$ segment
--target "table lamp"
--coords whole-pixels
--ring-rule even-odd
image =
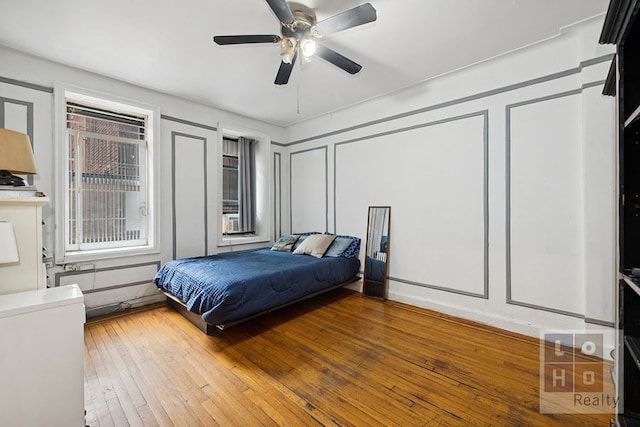
[[[6,129],[0,129],[0,186],[25,186],[23,178],[12,174],[37,174],[35,162],[28,135],[18,132]]]

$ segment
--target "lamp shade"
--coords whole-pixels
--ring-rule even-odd
[[[4,220],[0,220],[0,264],[19,262],[19,255],[15,235],[12,224],[9,222]]]
[[[5,170],[17,174],[37,174],[35,162],[28,135],[18,132],[6,129],[0,129],[0,170]]]

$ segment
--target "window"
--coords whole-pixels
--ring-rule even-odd
[[[271,232],[270,165],[269,161],[271,142],[268,136],[249,130],[232,129],[219,125],[219,135],[218,164],[221,165],[218,177],[218,210],[220,229],[218,240],[220,246],[248,243],[253,243],[269,241]]]
[[[64,258],[82,254],[116,253],[124,250],[154,248],[154,233],[153,168],[152,148],[154,111],[65,91],[62,142],[60,149],[64,176],[59,183],[64,196],[57,200],[64,203],[64,217],[62,221]]]
[[[227,137],[223,137],[223,145],[222,168],[223,172],[222,191],[222,226],[223,234],[227,235],[239,232],[240,230],[238,218],[238,157],[238,140]]]
[[[236,139],[229,137],[223,137],[223,144],[222,167],[223,172],[222,189],[222,228],[225,235],[239,234],[248,235],[255,234],[255,147],[258,142],[250,138],[240,137]]]

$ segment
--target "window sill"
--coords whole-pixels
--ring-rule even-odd
[[[89,261],[96,261],[106,259],[110,259],[155,254],[159,254],[160,250],[156,247],[140,246],[139,247],[125,248],[119,248],[83,251],[76,253],[67,253],[60,259],[55,262],[59,265],[65,264]]]
[[[225,236],[221,237],[218,243],[218,247],[225,247],[230,246],[247,244],[258,243],[270,242],[270,239],[266,236],[258,235],[260,236],[247,236],[229,237]]]

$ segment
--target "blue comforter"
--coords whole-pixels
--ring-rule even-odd
[[[378,282],[383,283],[385,282],[386,262],[378,260],[374,258],[367,256],[365,263],[365,279]]]
[[[360,262],[358,258],[330,257],[317,258],[307,255],[299,255],[288,252],[277,252],[266,249],[249,252],[220,254],[212,256],[181,259],[168,262],[159,271],[153,281],[158,287],[168,291],[184,302],[189,310],[202,316],[204,321],[212,325],[227,324],[300,298],[353,279],[359,271]]]

